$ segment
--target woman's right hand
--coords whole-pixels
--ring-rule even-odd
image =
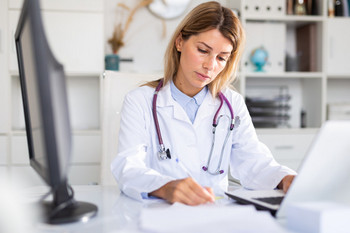
[[[188,177],[188,178],[177,180],[171,181],[161,187],[153,192],[149,193],[149,195],[159,197],[171,203],[179,202],[185,204],[195,206],[193,205],[198,205],[210,202],[215,202],[215,196],[212,189],[208,187],[203,187],[197,183],[194,179]]]

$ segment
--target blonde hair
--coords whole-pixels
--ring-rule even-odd
[[[239,60],[241,56],[245,39],[245,33],[239,20],[235,14],[229,9],[220,5],[220,3],[213,1],[203,3],[194,8],[182,21],[178,26],[173,35],[169,43],[165,54],[164,75],[163,87],[168,82],[174,78],[179,67],[181,53],[177,51],[175,44],[177,38],[181,33],[183,40],[188,40],[191,36],[214,29],[218,29],[224,37],[231,41],[233,48],[232,52],[227,62],[225,67],[218,75],[208,86],[209,89],[213,96],[217,96],[218,92],[229,86],[235,80]],[[159,80],[145,84],[154,87],[158,86]]]

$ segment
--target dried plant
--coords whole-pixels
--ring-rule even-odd
[[[130,10],[130,8],[124,4],[120,2],[117,6],[125,9],[129,11],[130,11],[129,15],[124,26],[120,23],[116,25],[112,36],[108,41],[112,48],[113,54],[117,54],[119,50],[124,44],[124,38],[127,31],[130,26],[130,24],[132,21],[135,14],[139,9],[148,6],[151,2],[152,4],[153,0],[141,0],[134,8]]]

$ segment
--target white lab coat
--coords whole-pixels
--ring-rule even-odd
[[[192,124],[183,108],[172,98],[169,83],[160,90],[157,100],[157,115],[163,140],[165,147],[170,149],[172,159],[159,160],[157,155],[159,145],[152,113],[152,103],[154,88],[145,86],[137,88],[126,95],[122,109],[119,136],[118,153],[111,165],[112,172],[118,183],[120,189],[127,195],[138,200],[142,200],[141,193],[148,193],[157,189],[172,180],[188,177],[188,173],[201,185],[211,187],[215,190],[226,190],[228,185],[228,168],[230,167],[231,175],[239,180],[244,187],[251,189],[274,189],[284,176],[290,174],[296,174],[293,170],[280,165],[275,161],[267,147],[258,140],[257,136],[243,98],[240,94],[230,89],[226,89],[223,93],[231,103],[235,116],[239,116],[241,120],[239,127],[233,130],[224,149],[224,154],[221,166],[225,173],[218,175],[212,175],[202,170],[202,166],[207,164],[209,154],[212,142],[212,121],[220,103],[218,98],[213,98],[209,91],[206,96],[197,113],[194,123]],[[222,146],[230,123],[230,112],[225,102],[219,114],[223,115],[216,130],[215,146],[209,168],[213,172],[217,168]],[[182,166],[175,162],[177,157],[181,161]]]

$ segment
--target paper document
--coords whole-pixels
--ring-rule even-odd
[[[262,211],[256,211],[254,207],[250,206],[230,205],[224,205],[226,206],[212,204],[196,206],[194,207],[176,203],[170,206],[159,208],[143,208],[140,217],[140,229],[151,232],[168,233],[174,232],[179,233],[192,232],[210,233],[214,232],[227,233],[237,232],[244,233],[248,232],[271,233],[275,233],[288,232],[284,229],[283,229],[269,213]]]

